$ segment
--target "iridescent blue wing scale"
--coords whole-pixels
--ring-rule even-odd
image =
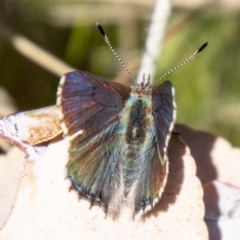
[[[118,194],[116,191],[120,189],[121,179],[121,173],[120,169],[121,159],[118,150],[118,135],[116,131],[119,120],[119,114],[124,106],[125,101],[129,98],[130,89],[120,84],[102,79],[86,72],[78,71],[74,71],[63,76],[60,83],[58,91],[58,105],[62,114],[61,118],[62,126],[65,135],[69,141],[69,160],[67,164],[67,177],[72,181],[72,187],[76,189],[81,197],[89,199],[92,203],[102,205],[108,212],[108,205]]]

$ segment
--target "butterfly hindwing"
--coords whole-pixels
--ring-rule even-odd
[[[140,174],[141,176],[137,182],[135,198],[135,203],[134,216],[139,212],[144,213],[152,209],[154,205],[158,202],[161,195],[165,186],[167,175],[168,168],[168,164],[167,160],[162,166],[158,153],[156,143],[152,146],[151,150],[144,160],[143,163],[142,170]]]
[[[121,166],[122,162],[119,154],[117,148],[118,136],[112,132],[114,125],[113,125],[105,133],[93,140],[87,147],[80,150],[69,150],[70,159],[73,159],[67,163],[68,178],[72,181],[72,183],[75,189],[79,192],[80,196],[86,198],[90,200],[92,204],[98,204],[104,207],[105,211],[108,212],[110,203],[116,202],[112,200],[120,193],[122,182],[122,177]]]

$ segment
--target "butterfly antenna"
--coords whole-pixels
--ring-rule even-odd
[[[102,27],[99,23],[96,23],[96,25],[98,28],[105,41],[115,56],[121,64],[125,70],[126,70],[128,74],[135,83],[136,81],[136,80],[132,73],[130,71],[119,56],[112,46],[105,32]]]
[[[157,82],[164,78],[171,73],[186,63],[197,55],[204,49],[207,47],[208,43],[207,41],[206,43],[205,43],[196,51],[186,59],[170,70],[164,74],[160,77],[155,80],[154,81],[152,85],[153,85]]]

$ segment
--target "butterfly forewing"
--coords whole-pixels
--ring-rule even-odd
[[[168,145],[174,125],[175,120],[176,116],[176,108],[174,96],[174,89],[170,81],[165,81],[165,82],[157,87],[153,88],[153,107],[152,112],[154,119],[155,129],[158,148],[161,160],[163,163],[167,158],[167,149]]]
[[[64,133],[68,136],[75,134],[79,131],[84,131],[80,138],[84,141],[88,137],[92,137],[98,134],[99,131],[110,123],[117,120],[119,112],[122,110],[125,100],[129,97],[130,89],[120,84],[102,79],[86,72],[80,71],[74,71],[63,76],[61,80],[58,92],[58,104],[62,112],[62,119],[64,123]]]

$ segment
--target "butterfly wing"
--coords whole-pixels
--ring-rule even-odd
[[[169,81],[165,81],[164,83],[153,89],[153,108],[152,113],[153,113],[156,135],[157,142],[157,146],[158,154],[162,165],[167,159],[167,150],[169,141],[171,137],[171,133],[174,127],[175,120],[176,116],[176,107],[174,95],[174,88],[171,82]]]
[[[150,131],[153,137],[148,142],[147,150],[139,156],[142,158],[141,162],[143,163],[142,170],[140,174],[141,176],[138,181],[138,184],[136,188],[135,201],[135,214],[141,211],[145,212],[151,209],[159,200],[166,184],[168,172],[168,162],[167,151],[168,145],[171,135],[173,129],[176,112],[175,110],[174,93],[174,89],[171,82],[167,81],[157,87],[153,88],[152,99],[152,108],[153,122],[152,127]]]
[[[102,79],[86,72],[78,71],[74,71],[63,76],[59,86],[58,95],[58,102],[62,115],[62,122],[64,134],[69,138],[69,160],[67,164],[67,177],[71,180],[73,188],[78,191],[80,196],[89,199],[94,204],[101,204],[107,212],[109,203],[116,195],[117,190],[121,187],[122,178],[120,168],[121,161],[118,149],[118,135],[116,130],[119,120],[119,114],[124,106],[124,104],[130,93],[130,89],[120,84]]]

